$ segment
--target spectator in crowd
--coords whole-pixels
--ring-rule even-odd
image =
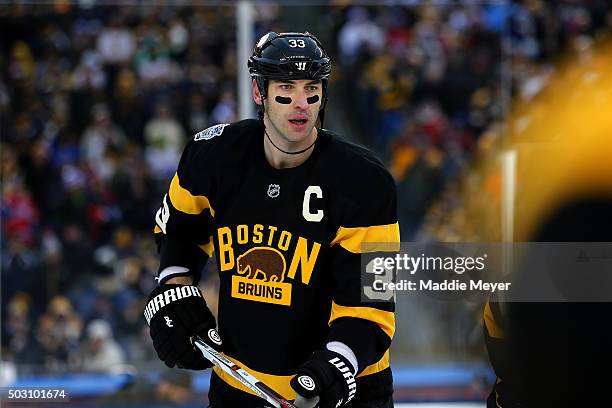
[[[122,130],[113,123],[107,106],[103,104],[97,104],[92,108],[91,117],[92,120],[90,125],[85,131],[82,138],[81,149],[84,161],[95,177],[105,182],[111,179],[116,169],[113,152],[117,152],[122,150],[126,142],[126,138]]]
[[[227,90],[223,92],[219,101],[213,110],[211,119],[213,124],[224,123],[230,123],[236,119],[236,109],[235,96],[234,92],[230,90]]]
[[[109,106],[111,111],[111,115],[117,124],[124,132],[129,140],[137,144],[143,144],[143,137],[142,133],[145,121],[145,104],[144,100],[145,96],[139,86],[138,78],[133,69],[125,67],[119,70],[111,93]]]
[[[76,354],[82,329],[82,320],[75,312],[69,300],[61,296],[56,296],[51,300],[47,309],[37,320],[37,324],[32,337],[20,337],[16,332],[12,339],[11,349],[17,362],[26,365],[25,369],[38,371],[43,370],[47,372],[66,372],[74,367]],[[15,297],[12,302],[19,302],[21,298]],[[14,310],[10,311],[14,318]]]
[[[167,103],[162,102],[157,106],[155,114],[146,125],[144,130],[146,143],[145,154],[148,166],[151,170],[151,173],[156,179],[161,180],[171,177],[175,170],[183,148],[186,141],[186,137],[183,129],[179,123],[173,116],[170,108]]]
[[[115,65],[128,62],[131,58],[135,51],[136,46],[133,32],[124,24],[120,16],[118,15],[112,17],[108,22],[108,24],[103,28],[98,37],[97,46],[97,50],[103,63],[111,65]]]
[[[115,340],[113,334],[110,324],[104,320],[98,319],[90,322],[87,327],[86,331],[87,339],[82,350],[82,359],[81,366],[83,370],[91,372],[119,372],[121,365],[125,364],[124,354],[121,348]]]
[[[199,92],[193,92],[190,98],[189,113],[188,122],[190,133],[194,134],[208,127],[209,121],[208,115],[206,111],[205,98],[203,94]]]
[[[22,292],[17,292],[7,303],[7,307],[5,323],[3,326],[3,337],[7,338],[9,354],[18,361],[23,361],[22,358],[27,356],[30,343],[30,335],[32,328],[30,316],[31,312],[31,300],[29,296]]]
[[[76,89],[85,89],[100,90],[106,87],[107,81],[107,77],[102,66],[102,60],[99,53],[89,50],[82,53],[81,59],[79,64],[72,73],[72,86]]]
[[[375,22],[371,21],[368,11],[362,7],[355,7],[348,10],[348,17],[346,22],[338,34],[338,43],[341,59],[345,64],[349,65],[358,58],[360,53],[366,53],[370,55],[378,53],[383,47],[385,43],[385,34],[382,28],[378,26]]]

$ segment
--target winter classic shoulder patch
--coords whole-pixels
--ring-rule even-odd
[[[201,131],[194,135],[194,141],[204,140],[208,140],[214,137],[218,136],[222,134],[225,127],[229,125],[230,124],[218,124]]]

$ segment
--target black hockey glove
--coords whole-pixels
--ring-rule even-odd
[[[348,360],[338,353],[328,350],[319,350],[314,352],[310,360],[306,361],[299,369],[295,377],[291,380],[290,384],[297,394],[307,399],[311,400],[316,397],[320,398],[317,407],[324,408],[334,408],[343,406],[353,399],[356,393],[356,385],[352,366]]]
[[[195,286],[171,284],[165,284],[155,288],[149,297],[144,313],[145,317],[150,328],[150,335],[159,358],[169,367],[177,366],[181,368],[199,370],[212,367],[212,363],[205,359],[192,345],[190,337],[197,334],[215,349],[220,349],[222,343],[216,329],[215,319],[208,307],[199,289]]]

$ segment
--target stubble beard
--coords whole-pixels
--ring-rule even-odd
[[[285,148],[293,150],[298,150],[303,148],[310,144],[309,138],[312,136],[314,127],[316,123],[311,125],[307,132],[305,132],[306,136],[300,140],[296,141],[286,135],[292,130],[287,128],[287,131],[283,131],[274,121],[269,113],[269,103],[265,110],[265,116],[273,129],[274,129],[274,135],[268,135],[271,137],[278,137],[283,144]],[[311,121],[309,117],[309,124]],[[295,144],[299,144],[296,147]]]

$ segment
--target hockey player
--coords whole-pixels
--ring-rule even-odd
[[[392,407],[392,380],[388,350],[395,330],[393,302],[361,302],[361,257],[368,243],[399,243],[395,185],[387,170],[369,151],[315,125],[323,122],[331,64],[319,41],[309,33],[269,33],[260,39],[248,64],[253,80],[253,98],[259,109],[259,118],[217,125],[197,133],[187,145],[156,217],[155,231],[160,253],[159,285],[152,291],[145,311],[153,343],[160,358],[167,366],[201,370],[211,366],[190,344],[190,336],[197,334],[287,399],[299,406],[346,407]],[[210,407],[263,407],[266,403],[229,375],[213,367],[209,395]],[[218,327],[197,286],[203,264],[215,251],[220,279]]]

